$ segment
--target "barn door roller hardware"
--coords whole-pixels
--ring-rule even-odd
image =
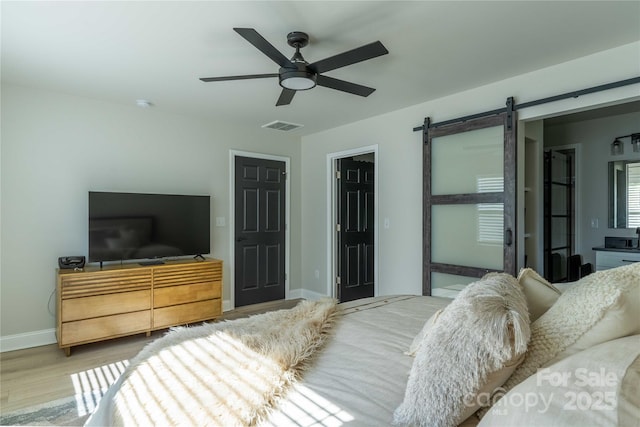
[[[510,126],[512,113],[515,111],[543,104],[571,98],[577,98],[580,96],[634,84],[640,83],[640,76],[632,78],[605,84],[553,96],[540,99],[519,104],[515,104],[512,97],[507,98],[506,107],[466,116],[441,122],[428,124],[429,128],[434,128],[448,125],[449,124],[467,121],[486,116],[499,114],[507,112],[508,116],[508,126]],[[412,128],[414,132],[424,130],[424,125]]]

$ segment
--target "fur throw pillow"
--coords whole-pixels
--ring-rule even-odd
[[[394,413],[394,425],[403,425],[436,427],[441,426],[455,426],[471,415],[481,406],[478,394],[487,383],[491,382],[493,388],[498,388],[516,368],[514,361],[519,360],[526,350],[530,334],[527,304],[522,287],[514,277],[503,273],[486,275],[482,280],[469,284],[442,312],[417,351],[407,384],[404,400]],[[496,382],[491,376],[501,370],[507,366],[508,374],[500,376],[501,380]]]

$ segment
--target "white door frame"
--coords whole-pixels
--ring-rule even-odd
[[[360,155],[374,153],[374,296],[379,295],[379,236],[378,217],[379,195],[378,186],[379,165],[378,144],[375,145],[367,146],[338,152],[328,153],[326,157],[327,200],[326,204],[327,208],[327,226],[326,230],[327,242],[327,289],[326,294],[331,297],[336,298],[335,276],[337,276],[336,265],[336,234],[335,230],[336,218],[336,205],[337,189],[335,177],[336,165],[338,159]]]
[[[244,157],[281,161],[285,163],[285,170],[286,174],[285,185],[285,288],[285,299],[289,299],[290,291],[290,226],[290,157],[259,153],[234,150],[229,150],[229,238],[229,277],[230,299],[225,311],[231,310],[235,308],[235,241],[234,237],[235,223],[235,157]]]

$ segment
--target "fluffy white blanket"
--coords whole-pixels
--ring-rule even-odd
[[[336,300],[304,301],[292,309],[265,313],[247,318],[193,327],[176,328],[160,339],[150,344],[134,359],[120,381],[120,386],[114,396],[111,418],[116,425],[162,425],[237,426],[255,425],[269,412],[303,370],[314,353],[325,341],[336,314]]]

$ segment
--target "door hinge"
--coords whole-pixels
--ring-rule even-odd
[[[340,224],[336,224],[336,231],[340,232],[341,230],[341,226]]]
[[[341,179],[341,173],[340,171],[336,171],[335,173],[336,179],[339,179],[337,180]]]
[[[282,174],[283,175],[285,180],[288,179],[288,175],[286,171],[283,171]]]
[[[336,284],[339,285],[341,284],[341,280],[340,276],[336,276]]]
[[[284,276],[285,282],[287,279],[287,273],[285,273]]]

